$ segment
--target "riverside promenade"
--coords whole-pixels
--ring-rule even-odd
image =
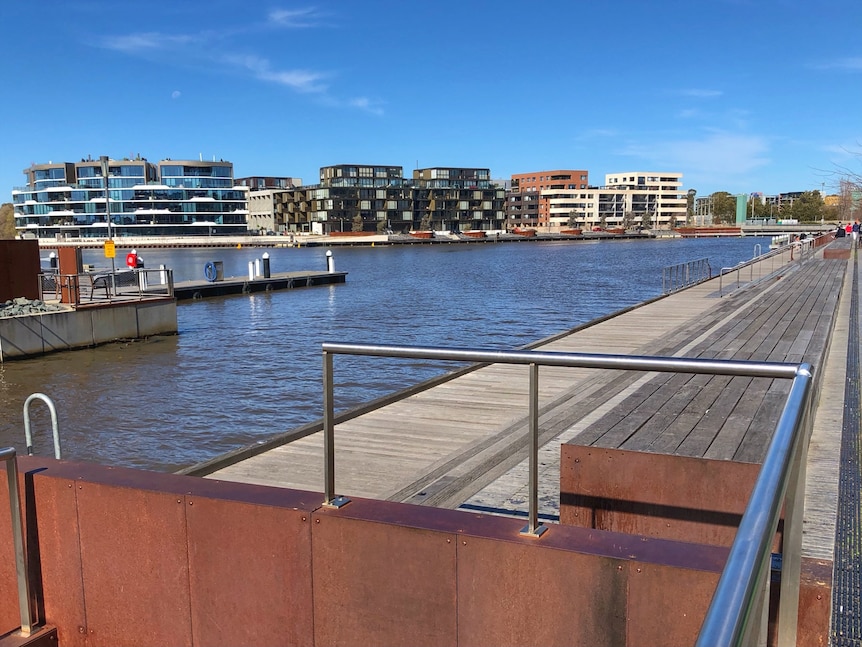
[[[835,564],[834,636],[859,636],[858,556],[848,561],[841,551],[858,545],[858,457],[841,460],[842,442],[858,443],[858,304],[858,268],[847,241],[836,241],[805,254],[789,249],[739,270],[606,317],[530,346],[545,351],[733,359],[811,363],[816,379],[815,407],[807,470],[802,556],[815,565],[813,577],[821,587],[813,594],[827,610],[832,589],[831,565]],[[527,502],[526,442],[528,386],[526,367],[494,365],[462,370],[338,417],[335,432],[336,487],[339,494],[511,515],[525,515]],[[544,521],[571,523],[579,502],[566,504],[566,475],[561,473],[561,454],[571,447],[716,461],[729,465],[758,465],[765,453],[777,401],[787,392],[763,378],[669,378],[635,372],[543,367],[540,379],[540,516]],[[186,471],[216,479],[319,491],[324,481],[323,439],[315,423]],[[620,464],[622,475],[606,469],[603,476],[610,484],[624,481],[634,464]],[[634,486],[654,489],[648,478]]]

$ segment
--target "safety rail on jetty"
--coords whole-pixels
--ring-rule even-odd
[[[53,272],[44,272],[39,275],[40,293],[43,301],[55,300],[77,306],[88,303],[102,303],[120,300],[174,297],[173,270],[162,267],[155,269],[124,269],[113,271],[84,272],[72,274],[64,274]]]
[[[538,523],[538,477],[539,421],[538,388],[540,366],[552,366],[792,379],[792,384],[716,590],[697,642],[698,647],[718,647],[745,644],[766,632],[770,590],[771,541],[777,530],[781,510],[785,509],[778,635],[778,645],[796,645],[802,530],[802,510],[804,495],[804,467],[811,428],[811,374],[809,365],[765,362],[543,352],[323,343],[324,430],[324,506],[340,507],[349,503],[349,498],[335,494],[334,391],[333,358],[336,354],[397,358],[529,365],[529,517],[521,533],[539,538],[548,528]]]

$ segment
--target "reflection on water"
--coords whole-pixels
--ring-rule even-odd
[[[511,349],[660,294],[663,266],[709,257],[713,272],[751,257],[756,242],[768,248],[764,238],[628,241],[593,243],[530,243],[348,248],[335,250],[336,269],[348,272],[347,284],[179,303],[178,310],[179,334],[0,364],[0,446],[13,445],[24,451],[22,405],[29,393],[43,392],[57,405],[64,457],[164,470],[177,469],[321,417],[321,342],[338,342],[431,345]],[[380,396],[442,372],[440,364],[407,360],[338,357],[335,361],[336,406],[341,409]],[[203,278],[203,265],[210,260],[223,260],[226,276],[245,276],[248,262],[265,250],[239,249],[141,250],[148,268],[164,264],[173,269],[177,281]],[[325,269],[324,248],[270,248],[272,272]],[[51,455],[50,421],[46,407],[37,401],[31,408],[37,453]],[[96,252],[86,252],[84,262],[104,264]]]

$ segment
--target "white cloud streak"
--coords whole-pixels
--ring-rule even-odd
[[[820,70],[833,70],[853,72],[862,72],[862,57],[848,57],[815,64],[810,67]]]
[[[187,35],[169,35],[152,32],[132,34],[111,37],[107,37],[102,40],[102,46],[108,49],[129,54],[134,54],[172,50],[190,45],[200,41],[198,37]]]
[[[328,87],[319,81],[327,76],[322,73],[303,70],[275,70],[267,59],[253,55],[239,56],[225,56],[224,61],[230,64],[252,72],[257,79],[289,87],[299,92],[325,92]]]
[[[701,139],[693,140],[662,140],[647,144],[632,144],[621,152],[626,155],[643,159],[651,168],[684,169],[702,176],[729,177],[742,176],[770,163],[768,141],[763,137],[755,135],[745,135],[726,133],[714,133]]]
[[[313,8],[305,8],[291,10],[283,9],[271,11],[267,16],[269,25],[277,27],[282,27],[295,29],[315,27],[321,25],[318,19],[322,16]]]
[[[266,21],[244,26],[239,24],[229,30],[221,32],[207,31],[196,34],[183,34],[173,35],[154,32],[146,32],[107,37],[102,39],[99,44],[103,48],[133,56],[162,61],[168,64],[194,65],[202,62],[216,65],[215,69],[231,70],[235,73],[250,73],[259,81],[285,87],[299,93],[316,94],[327,106],[352,108],[377,116],[384,115],[381,101],[360,97],[345,100],[329,96],[329,86],[325,81],[333,74],[307,69],[279,69],[269,58],[256,54],[230,53],[225,41],[230,37],[266,29],[304,29],[322,26],[323,14],[313,7],[296,9],[274,9],[267,14]],[[244,36],[245,41],[255,43],[255,39]],[[171,95],[174,100],[181,94],[177,91]]]
[[[348,101],[348,105],[377,116],[381,116],[385,113],[379,101],[375,101],[365,97],[358,97]]]
[[[719,90],[690,88],[692,89],[687,89],[679,90],[677,94],[688,97],[704,99],[707,98],[715,98],[723,95],[723,92]]]

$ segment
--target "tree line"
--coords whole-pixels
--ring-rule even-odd
[[[798,196],[779,205],[764,202],[758,197],[749,197],[746,203],[746,219],[797,220],[801,223],[811,223],[823,221],[834,222],[849,221],[862,216],[862,208],[859,204],[859,186],[850,181],[842,180],[836,203],[826,204],[824,197],[819,190],[807,191]],[[735,195],[725,192],[716,192],[711,195],[712,207],[712,222],[716,224],[733,224],[736,220],[737,199]]]
[[[13,204],[9,203],[3,203],[0,207],[0,239],[14,239],[16,235]]]

